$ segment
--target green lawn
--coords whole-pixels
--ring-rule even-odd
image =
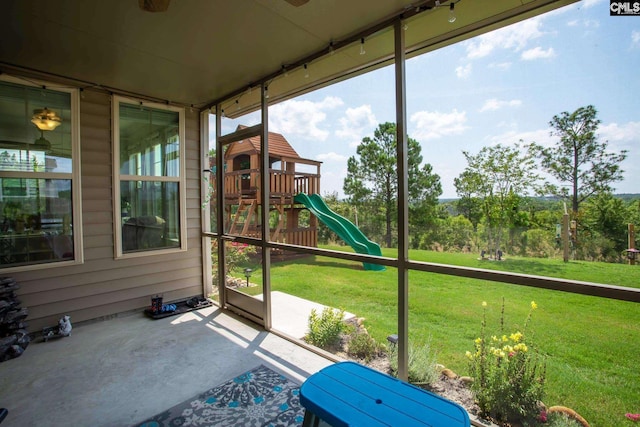
[[[473,340],[479,333],[483,301],[487,301],[488,323],[498,333],[501,304],[505,300],[506,334],[510,333],[521,327],[534,300],[538,305],[529,328],[536,345],[547,358],[547,405],[564,405],[575,409],[594,426],[617,426],[626,424],[625,412],[640,412],[640,304],[605,299],[492,282],[412,271],[409,277],[410,339],[417,342],[429,339],[438,352],[438,361],[462,375],[468,373],[464,352],[473,349]],[[361,264],[322,257],[308,257],[286,262],[272,263],[272,288],[327,305],[344,309],[366,319],[365,323],[369,331],[378,341],[386,343],[386,337],[397,330],[397,271],[392,269],[382,272],[363,271]],[[502,262],[478,261],[476,255],[411,251],[410,258],[416,260],[551,276],[640,288],[640,266],[625,265],[511,257]],[[252,282],[259,282],[260,274],[258,269],[252,277]],[[395,256],[392,250],[383,250],[384,256]],[[252,293],[262,292],[259,288],[251,288]]]

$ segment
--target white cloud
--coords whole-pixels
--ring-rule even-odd
[[[357,146],[361,141],[363,137],[371,133],[377,123],[377,121],[370,105],[363,105],[353,108],[348,108],[345,112],[345,116],[339,119],[340,129],[336,130],[336,136],[350,141],[349,146]]]
[[[454,109],[449,113],[443,113],[436,111],[432,112],[428,111],[422,111],[412,114],[409,121],[414,124],[415,129],[410,136],[420,141],[440,138],[444,136],[461,134],[469,127],[464,124],[467,122],[466,112],[460,112]]]
[[[584,26],[587,28],[599,28],[600,26],[600,22],[597,20],[590,19],[584,21]]]
[[[628,122],[623,124],[613,123],[598,126],[597,137],[602,141],[608,141],[610,151],[618,151],[622,149],[634,149],[637,140],[637,136],[640,132],[640,122]],[[558,141],[558,137],[551,135],[551,128],[546,128],[524,132],[519,132],[512,130],[487,138],[489,144],[512,144],[522,139],[525,143],[534,142],[547,147],[555,145]]]
[[[620,165],[626,173],[625,181],[618,184],[615,191],[637,193],[638,183],[637,177],[640,176],[640,162],[637,161],[637,136],[640,131],[640,122],[629,122],[625,123],[611,123],[604,125],[601,124],[598,130],[597,135],[601,141],[608,141],[607,151],[614,153],[618,153],[622,150],[628,151],[626,160]]]
[[[544,51],[540,46],[524,51],[521,55],[522,60],[531,60],[551,58],[556,56],[554,49],[551,47]]]
[[[587,8],[593,7],[597,5],[606,1],[607,0],[583,0],[581,3],[582,7]]]
[[[500,63],[493,63],[489,64],[489,68],[493,68],[501,70],[509,70],[507,69],[511,68],[512,64],[511,62],[502,62]]]
[[[522,105],[522,101],[516,99],[508,101],[500,100],[493,98],[485,101],[484,105],[480,108],[479,112],[491,111],[495,111],[507,107],[517,107]]]
[[[463,79],[465,79],[469,77],[471,73],[472,69],[472,67],[471,63],[470,63],[465,66],[460,66],[456,67],[455,72],[457,77]]]
[[[486,35],[483,36],[480,36],[477,40],[471,41],[467,43],[467,58],[472,59],[481,58],[487,56],[495,49],[498,41]]]
[[[598,137],[603,140],[609,141],[612,144],[610,148],[617,151],[621,149],[626,149],[628,150],[636,148],[637,136],[640,132],[640,122],[629,122],[621,124],[613,123],[599,126],[597,133]]]
[[[544,34],[541,28],[541,18],[533,18],[510,26],[485,34],[466,42],[467,58],[472,59],[481,58],[487,56],[497,49],[503,49],[512,50],[518,52],[524,49],[529,41],[539,38]]]
[[[635,47],[639,47],[640,45],[640,31],[636,30],[633,30],[631,34],[632,44]]]
[[[330,170],[326,169],[323,164],[321,186],[321,192],[323,195],[330,194],[334,192],[338,193],[338,197],[341,198],[345,197],[343,190],[344,179],[346,178],[347,174],[347,168],[342,168],[338,170]]]
[[[577,27],[581,26],[587,29],[595,29],[600,27],[600,23],[598,20],[592,19],[583,19],[585,20],[577,19],[573,19],[567,22],[567,26],[572,27]]]
[[[270,108],[270,117],[269,124],[270,130],[287,135],[303,135],[313,139],[325,141],[329,135],[329,131],[324,130],[319,127],[326,119],[326,115],[325,111],[330,111],[344,104],[342,100],[338,97],[329,96],[318,102],[290,100],[274,106]]]
[[[519,132],[517,131],[508,131],[501,134],[490,136],[492,137],[487,138],[489,144],[494,145],[500,144],[503,145],[512,145],[521,141],[526,144],[533,142],[535,142],[543,146],[550,146],[554,144],[556,140],[550,135],[550,130],[548,129],[541,129],[530,131]]]
[[[347,160],[347,157],[343,155],[339,154],[335,152],[329,152],[327,153],[323,153],[319,154],[316,156],[316,160],[321,161],[330,161],[343,162]]]

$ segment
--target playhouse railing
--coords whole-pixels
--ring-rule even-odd
[[[320,176],[316,174],[299,172],[293,172],[271,169],[269,175],[270,192],[272,196],[278,196],[292,197],[299,193],[313,194],[320,193]],[[239,198],[243,197],[260,199],[259,171],[256,169],[248,169],[225,173],[225,196],[228,198]]]

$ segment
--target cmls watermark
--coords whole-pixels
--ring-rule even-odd
[[[640,15],[640,1],[618,1],[610,0],[610,16],[627,16]]]

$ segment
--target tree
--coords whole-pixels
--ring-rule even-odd
[[[610,193],[599,193],[585,202],[582,220],[586,238],[590,235],[600,236],[611,243],[603,246],[601,253],[604,259],[611,260],[615,260],[619,258],[623,250],[627,248],[627,224],[626,217],[628,212],[622,199],[615,197]],[[610,249],[609,253],[605,252],[608,246]]]
[[[437,220],[446,218],[448,214],[438,202],[438,197],[442,194],[442,189],[439,175],[435,174],[430,164],[424,164],[421,169],[417,168],[411,173],[411,164],[418,165],[422,162],[422,157],[419,153],[421,147],[416,143],[418,156],[414,159],[410,161],[409,185],[410,193],[414,193],[409,199],[409,228],[410,244],[413,249],[418,249],[423,235],[429,233],[429,231],[437,226]],[[410,148],[409,155],[411,157],[412,153]]]
[[[491,147],[484,147],[475,155],[462,151],[468,164],[464,171],[454,181],[457,193],[469,200],[478,200],[482,209],[483,216],[487,229],[487,239],[490,252],[496,252],[501,248],[503,227],[520,220],[521,216],[518,212],[522,197],[535,190],[540,179],[536,172],[536,166],[532,153],[522,149],[519,143],[511,147],[499,144]]]
[[[385,226],[384,239],[387,247],[392,247],[392,224],[397,218],[397,205],[398,189],[396,125],[388,122],[379,125],[375,131],[373,138],[365,137],[357,148],[357,155],[349,158],[347,164],[348,174],[344,181],[343,189],[350,202],[358,207],[363,207],[378,216]],[[408,191],[406,195],[410,208],[414,210],[411,216],[421,219],[435,208],[442,190],[439,176],[433,172],[430,163],[422,164],[421,146],[415,139],[408,138]]]
[[[635,199],[627,202],[626,213],[625,219],[627,223],[634,224],[636,228],[640,227],[640,199]]]
[[[482,201],[475,195],[479,193],[476,191],[482,184],[482,177],[469,170],[462,172],[460,176],[454,179],[454,185],[459,198],[456,204],[457,210],[469,220],[473,225],[474,229],[476,228],[482,217]]]
[[[548,192],[554,195],[567,198],[569,190],[560,184],[568,184],[571,190],[571,205],[575,217],[578,213],[580,204],[592,195],[599,193],[607,193],[612,191],[611,183],[622,180],[622,171],[620,164],[626,157],[627,151],[623,150],[618,153],[608,152],[608,142],[599,140],[596,134],[598,127],[601,122],[597,117],[597,111],[593,105],[577,108],[573,113],[563,112],[553,117],[549,123],[552,128],[551,135],[559,137],[557,144],[552,147],[544,147],[533,142],[530,146],[533,153],[541,158],[541,167],[559,181],[560,185],[547,184]]]
[[[462,215],[448,216],[437,220],[437,226],[430,235],[426,235],[420,243],[419,249],[424,249],[431,250],[436,249],[431,245],[435,245],[445,251],[467,251],[475,248],[474,242],[475,230],[470,220]]]

